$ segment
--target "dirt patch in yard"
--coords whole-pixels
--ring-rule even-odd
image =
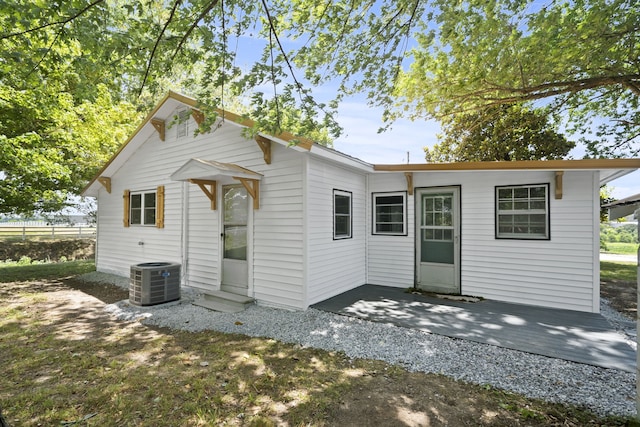
[[[609,280],[607,281],[601,281],[601,296],[607,299],[611,307],[632,321],[637,320],[637,283],[619,280]]]
[[[5,283],[0,286],[0,373],[0,403],[9,422],[14,426],[57,425],[91,416],[79,425],[183,426],[214,425],[247,426],[540,426],[624,425],[624,420],[604,420],[575,408],[551,404],[431,374],[413,373],[379,361],[349,359],[340,353],[305,348],[276,341],[208,331],[189,333],[117,321],[103,310],[105,304],[128,298],[127,291],[113,285],[89,283],[70,279],[63,281]]]

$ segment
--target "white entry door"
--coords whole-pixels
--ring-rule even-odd
[[[459,266],[460,216],[459,210],[460,191],[458,187],[439,187],[417,190],[416,205],[416,251],[417,257],[416,268],[417,284],[420,289],[432,292],[455,294],[460,294]]]
[[[248,265],[247,261],[248,223],[249,207],[247,190],[241,185],[223,186],[222,221],[222,240],[223,244],[222,259],[222,290],[246,296],[248,289]]]

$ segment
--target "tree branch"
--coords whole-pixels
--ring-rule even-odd
[[[271,15],[265,0],[261,0],[269,23],[270,30],[270,34],[272,34],[276,41],[279,49],[282,54],[285,61],[297,88],[299,93],[302,86],[296,78],[295,73],[288,57],[282,45],[275,29]]]
[[[213,8],[218,4],[218,0],[214,0],[205,8],[204,8],[195,21],[191,24],[189,28],[183,35],[171,58],[173,60],[177,55],[188,38],[198,25],[199,22],[206,17]]]
[[[94,2],[88,5],[75,14],[61,21],[51,22],[41,25],[37,27],[22,31],[7,34],[0,36],[0,40],[17,36],[22,35],[41,30],[48,27],[58,25],[65,25],[80,16],[93,7],[105,0],[95,0]]]
[[[637,91],[632,89],[629,85],[634,85],[636,81],[640,81],[640,74],[631,74],[622,76],[604,76],[588,78],[571,81],[562,81],[545,83],[529,87],[510,87],[494,84],[490,82],[484,82],[489,86],[485,89],[474,91],[464,95],[459,96],[460,99],[471,99],[475,98],[489,103],[510,103],[541,99],[567,93],[574,93],[590,89],[614,85],[620,85],[632,90],[632,93],[640,95]],[[505,94],[504,96],[496,95],[490,97],[489,93],[501,92]]]
[[[138,96],[141,95],[146,83],[148,77],[155,53],[166,30],[173,18],[178,7],[182,0],[176,0],[172,8],[169,16],[156,40],[147,64],[144,75],[143,80],[139,89]]]
[[[38,69],[44,60],[51,51],[51,50],[55,44],[63,30],[66,24],[63,24],[61,28],[57,31],[53,41],[51,43],[47,48],[45,52],[37,63],[29,72],[26,76],[25,79],[27,78]]]

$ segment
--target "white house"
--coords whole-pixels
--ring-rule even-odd
[[[210,132],[194,136],[193,132],[202,116],[194,99],[170,92],[82,192],[98,199],[96,263],[98,271],[128,276],[132,264],[157,261],[180,263],[182,285],[200,289],[204,294],[220,295],[220,291],[253,299],[259,304],[300,310],[365,283],[475,296],[504,301],[592,312],[599,311],[599,186],[640,167],[640,159],[495,162],[432,164],[373,165],[305,140],[286,133],[245,138],[243,127],[252,123],[230,113],[221,114]],[[171,126],[177,116],[186,120]]]

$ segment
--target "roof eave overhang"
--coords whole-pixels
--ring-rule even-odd
[[[433,171],[499,171],[544,170],[555,171],[578,170],[623,170],[629,173],[636,169],[640,168],[640,159],[582,159],[580,160],[544,160],[522,161],[466,162],[448,163],[401,164],[377,164],[373,165],[374,170],[380,172],[410,172]]]

